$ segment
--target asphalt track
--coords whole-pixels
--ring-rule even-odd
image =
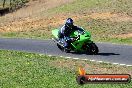
[[[118,64],[122,65],[132,65],[132,46],[130,45],[122,45],[106,43],[96,43],[99,48],[100,51],[98,55],[88,55],[81,53],[83,54],[70,53],[66,53],[61,51],[57,48],[56,43],[52,40],[42,40],[26,39],[22,39],[6,38],[0,38],[0,49],[9,50],[15,50],[22,51],[33,52],[42,54],[58,56],[61,56],[69,58],[71,57],[76,59],[80,58],[78,59],[85,59],[85,60],[87,59],[93,61],[104,62],[108,62],[116,64],[120,63]]]

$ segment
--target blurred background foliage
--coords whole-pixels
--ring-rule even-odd
[[[0,0],[0,9],[9,8],[11,10],[15,10],[19,8],[20,8],[26,4],[24,3],[26,3],[30,0]]]

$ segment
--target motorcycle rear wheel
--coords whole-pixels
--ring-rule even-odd
[[[89,46],[87,50],[87,53],[91,55],[97,55],[99,51],[99,50],[96,44],[94,43],[92,43],[87,46]]]

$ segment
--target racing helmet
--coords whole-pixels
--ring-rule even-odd
[[[65,26],[72,27],[73,25],[73,20],[70,18],[67,19],[65,24],[67,25]]]

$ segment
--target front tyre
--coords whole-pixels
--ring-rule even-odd
[[[57,47],[62,51],[67,53],[71,53],[69,52],[72,50],[65,48],[59,44],[57,42]]]
[[[57,47],[62,51],[65,49],[60,45],[57,43]]]
[[[95,55],[98,54],[99,50],[96,44],[94,43],[92,43],[88,45],[88,48],[87,53],[91,55]]]
[[[64,52],[69,53],[70,53],[71,50],[66,48],[64,48]]]

